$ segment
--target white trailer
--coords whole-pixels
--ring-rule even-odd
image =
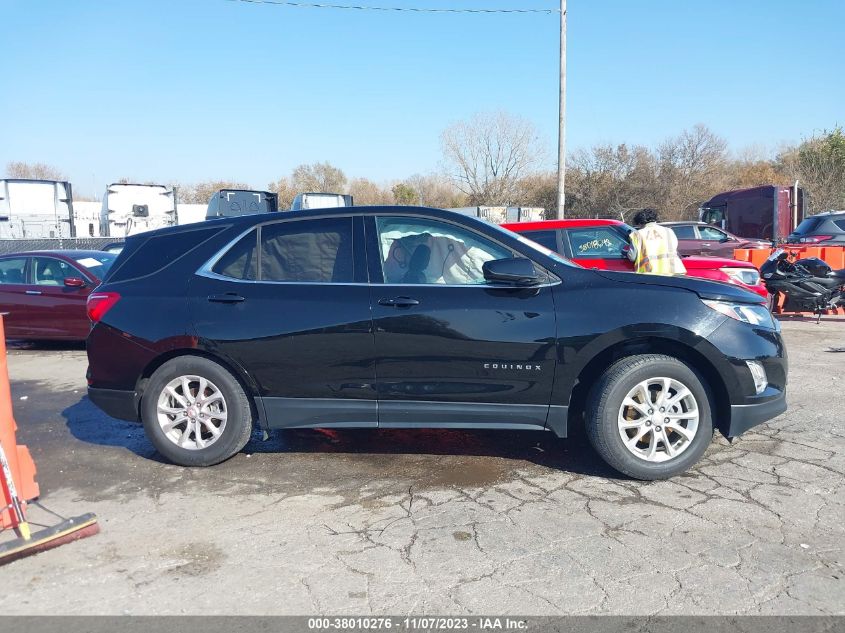
[[[0,184],[0,239],[66,238],[75,236],[73,217],[72,189],[69,182],[63,181],[24,179],[1,179]]]
[[[508,222],[525,222],[543,220],[544,218],[545,209],[540,207],[525,207],[485,206],[453,208],[447,210],[474,217],[496,224],[502,224]]]
[[[108,185],[103,201],[100,219],[100,230],[102,235],[119,238],[177,224],[177,216],[174,190],[163,185],[155,185],[120,183]]]

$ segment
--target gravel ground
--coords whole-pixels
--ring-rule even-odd
[[[185,469],[161,462],[138,426],[107,418],[85,398],[85,353],[80,347],[19,345],[9,352],[19,439],[29,445],[38,466],[43,505],[65,516],[96,512],[103,528],[101,534],[4,567],[0,612],[6,614],[480,614],[845,614],[845,444],[842,413],[845,408],[845,321],[829,317],[820,324],[800,320],[783,322],[791,362],[789,412],[749,432],[731,446],[719,436],[692,472],[667,482],[643,483],[621,478],[602,464],[582,437],[561,441],[542,433],[383,430],[278,432],[266,443],[255,437],[240,455],[212,469]],[[46,524],[51,517],[35,507],[30,518]]]

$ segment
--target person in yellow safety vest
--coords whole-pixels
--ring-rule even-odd
[[[659,219],[657,213],[651,209],[646,209],[637,213],[634,218],[634,222],[638,229],[631,232],[629,237],[632,247],[628,252],[628,256],[634,263],[636,273],[642,273],[664,275],[681,275],[686,274],[686,270],[681,259],[678,254],[678,239],[672,230],[657,223]]]

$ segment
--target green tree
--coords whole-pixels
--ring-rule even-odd
[[[830,131],[826,131],[806,139],[797,147],[788,149],[780,155],[781,167],[809,193],[809,208],[814,212],[833,209],[845,209],[845,135],[842,127],[837,127]]]
[[[412,187],[402,182],[401,182],[394,185],[392,189],[393,200],[396,205],[406,206],[417,205],[419,204],[419,195]]]

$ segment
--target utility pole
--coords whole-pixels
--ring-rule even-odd
[[[561,0],[560,5],[560,55],[559,102],[559,128],[558,151],[558,198],[557,219],[563,219],[565,214],[565,148],[566,126],[565,116],[566,92],[566,0]]]

